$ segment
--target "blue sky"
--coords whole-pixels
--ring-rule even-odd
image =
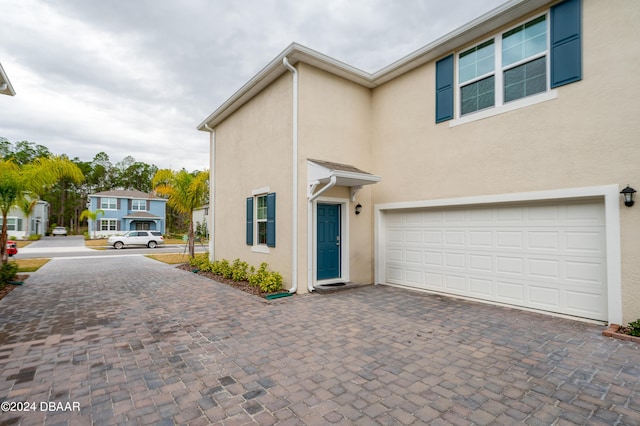
[[[0,0],[0,61],[17,93],[16,97],[0,96],[0,136],[13,142],[26,140],[47,146],[54,154],[64,154],[88,162],[100,151],[106,152],[114,164],[130,154],[137,160],[167,168],[197,170],[207,169],[208,135],[194,128],[264,66],[294,41],[368,72],[376,71],[502,4],[506,0],[296,0],[136,0],[53,0]]]

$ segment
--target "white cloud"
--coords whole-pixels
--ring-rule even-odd
[[[107,2],[78,0],[22,0],[5,2],[0,20],[0,60],[17,92],[15,97],[0,96],[0,135],[12,141],[27,140],[46,146],[53,152],[89,161],[100,151],[106,152],[114,163],[129,155],[141,161],[171,168],[202,169],[207,167],[208,136],[195,130],[195,126],[287,46],[295,41],[366,71],[373,73],[505,1],[449,0],[410,0],[399,2],[376,0],[244,0],[193,0],[186,2],[175,0],[112,0]]]

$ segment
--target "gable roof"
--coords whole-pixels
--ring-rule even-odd
[[[283,51],[196,127],[200,131],[208,131],[205,126],[212,128],[229,116],[283,74],[288,71],[282,62],[286,58],[293,67],[300,61],[368,88],[374,88],[387,82],[424,64],[437,59],[474,40],[536,10],[558,2],[557,0],[510,0],[476,19],[372,74],[358,69],[340,61],[294,42]]]
[[[162,201],[166,201],[166,199],[161,198],[157,197],[153,194],[146,193],[141,191],[133,190],[109,190],[88,195],[91,197],[109,197],[120,198],[143,199],[152,199]]]
[[[0,65],[0,94],[11,95],[9,96],[14,96],[16,93],[3,68],[1,64]]]

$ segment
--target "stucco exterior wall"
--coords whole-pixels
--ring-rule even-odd
[[[303,63],[298,63],[300,89],[299,106],[299,168],[300,172],[299,201],[300,244],[299,271],[307,271],[307,213],[306,159],[314,159],[349,164],[368,172],[376,174],[371,168],[370,140],[371,136],[371,102],[369,89],[343,79]],[[373,269],[372,260],[373,246],[371,188],[365,187],[358,193],[355,202],[348,202],[349,228],[350,280],[359,283],[373,283]],[[349,190],[345,187],[337,187],[326,193],[327,196],[349,199]],[[363,207],[362,213],[356,217],[354,209],[359,202]],[[308,282],[306,273],[300,282]]]
[[[640,187],[640,172],[637,155],[625,155],[636,151],[640,133],[636,122],[640,89],[636,82],[635,71],[640,65],[640,31],[637,23],[640,18],[640,9],[633,0],[620,1],[613,7],[605,0],[585,0],[583,4],[583,80],[557,88],[557,99],[458,126],[451,127],[452,122],[435,124],[435,63],[429,63],[374,90],[372,94],[372,168],[384,178],[376,187],[373,194],[374,203],[424,200],[616,184]],[[640,209],[621,206],[622,286],[624,321],[640,318],[640,247],[637,242],[640,237]]]
[[[321,65],[326,72],[306,63],[304,57],[315,59],[315,54],[294,48],[299,79],[297,182],[297,263],[292,267],[292,178],[293,78],[287,70],[271,83],[270,77],[281,71],[271,66],[268,86],[247,102],[239,97],[230,116],[216,123],[215,208],[215,230],[215,248],[216,258],[241,258],[256,266],[263,260],[282,273],[288,286],[295,268],[299,291],[305,292],[309,273],[309,239],[314,230],[309,229],[306,168],[308,158],[345,163],[382,177],[382,181],[361,190],[354,202],[348,201],[349,189],[337,186],[323,196],[343,202],[348,216],[350,281],[374,282],[374,206],[381,204],[467,198],[501,200],[498,195],[560,190],[553,194],[569,194],[572,188],[640,187],[637,151],[640,128],[635,124],[640,90],[633,75],[640,66],[640,26],[640,9],[635,0],[583,0],[582,5],[582,80],[550,91],[536,98],[538,102],[519,108],[496,108],[489,117],[484,113],[435,124],[435,61],[428,62],[372,90],[337,76],[350,74],[328,60]],[[621,228],[620,240],[622,309],[625,323],[640,318],[640,248],[636,241],[640,238],[640,207],[625,208],[620,201],[620,214],[609,208],[608,229]],[[267,254],[255,253],[245,243],[245,222],[238,217],[245,214],[245,200],[256,189],[267,187],[277,194],[277,246]],[[458,53],[548,10],[542,8],[503,26],[500,30],[482,36],[451,53]],[[353,210],[359,202],[364,209],[357,217]],[[441,46],[449,46],[461,38],[454,36]],[[609,245],[618,245],[618,237],[608,240]],[[608,191],[607,204],[611,207],[612,194]]]
[[[215,258],[231,260],[238,258],[257,267],[262,262],[267,262],[272,270],[280,272],[283,276],[284,286],[288,288],[291,284],[291,243],[292,121],[292,79],[290,73],[286,73],[223,122],[216,127],[216,163],[213,169],[215,184],[215,226]],[[252,191],[267,187],[276,194],[276,247],[271,247],[268,254],[252,252],[251,246],[246,245],[246,198],[252,196]]]

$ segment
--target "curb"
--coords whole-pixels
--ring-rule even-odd
[[[610,324],[608,328],[602,332],[602,335],[606,337],[610,337],[621,340],[627,341],[631,341],[636,343],[640,343],[640,337],[633,336],[617,332],[621,326],[618,324]]]

